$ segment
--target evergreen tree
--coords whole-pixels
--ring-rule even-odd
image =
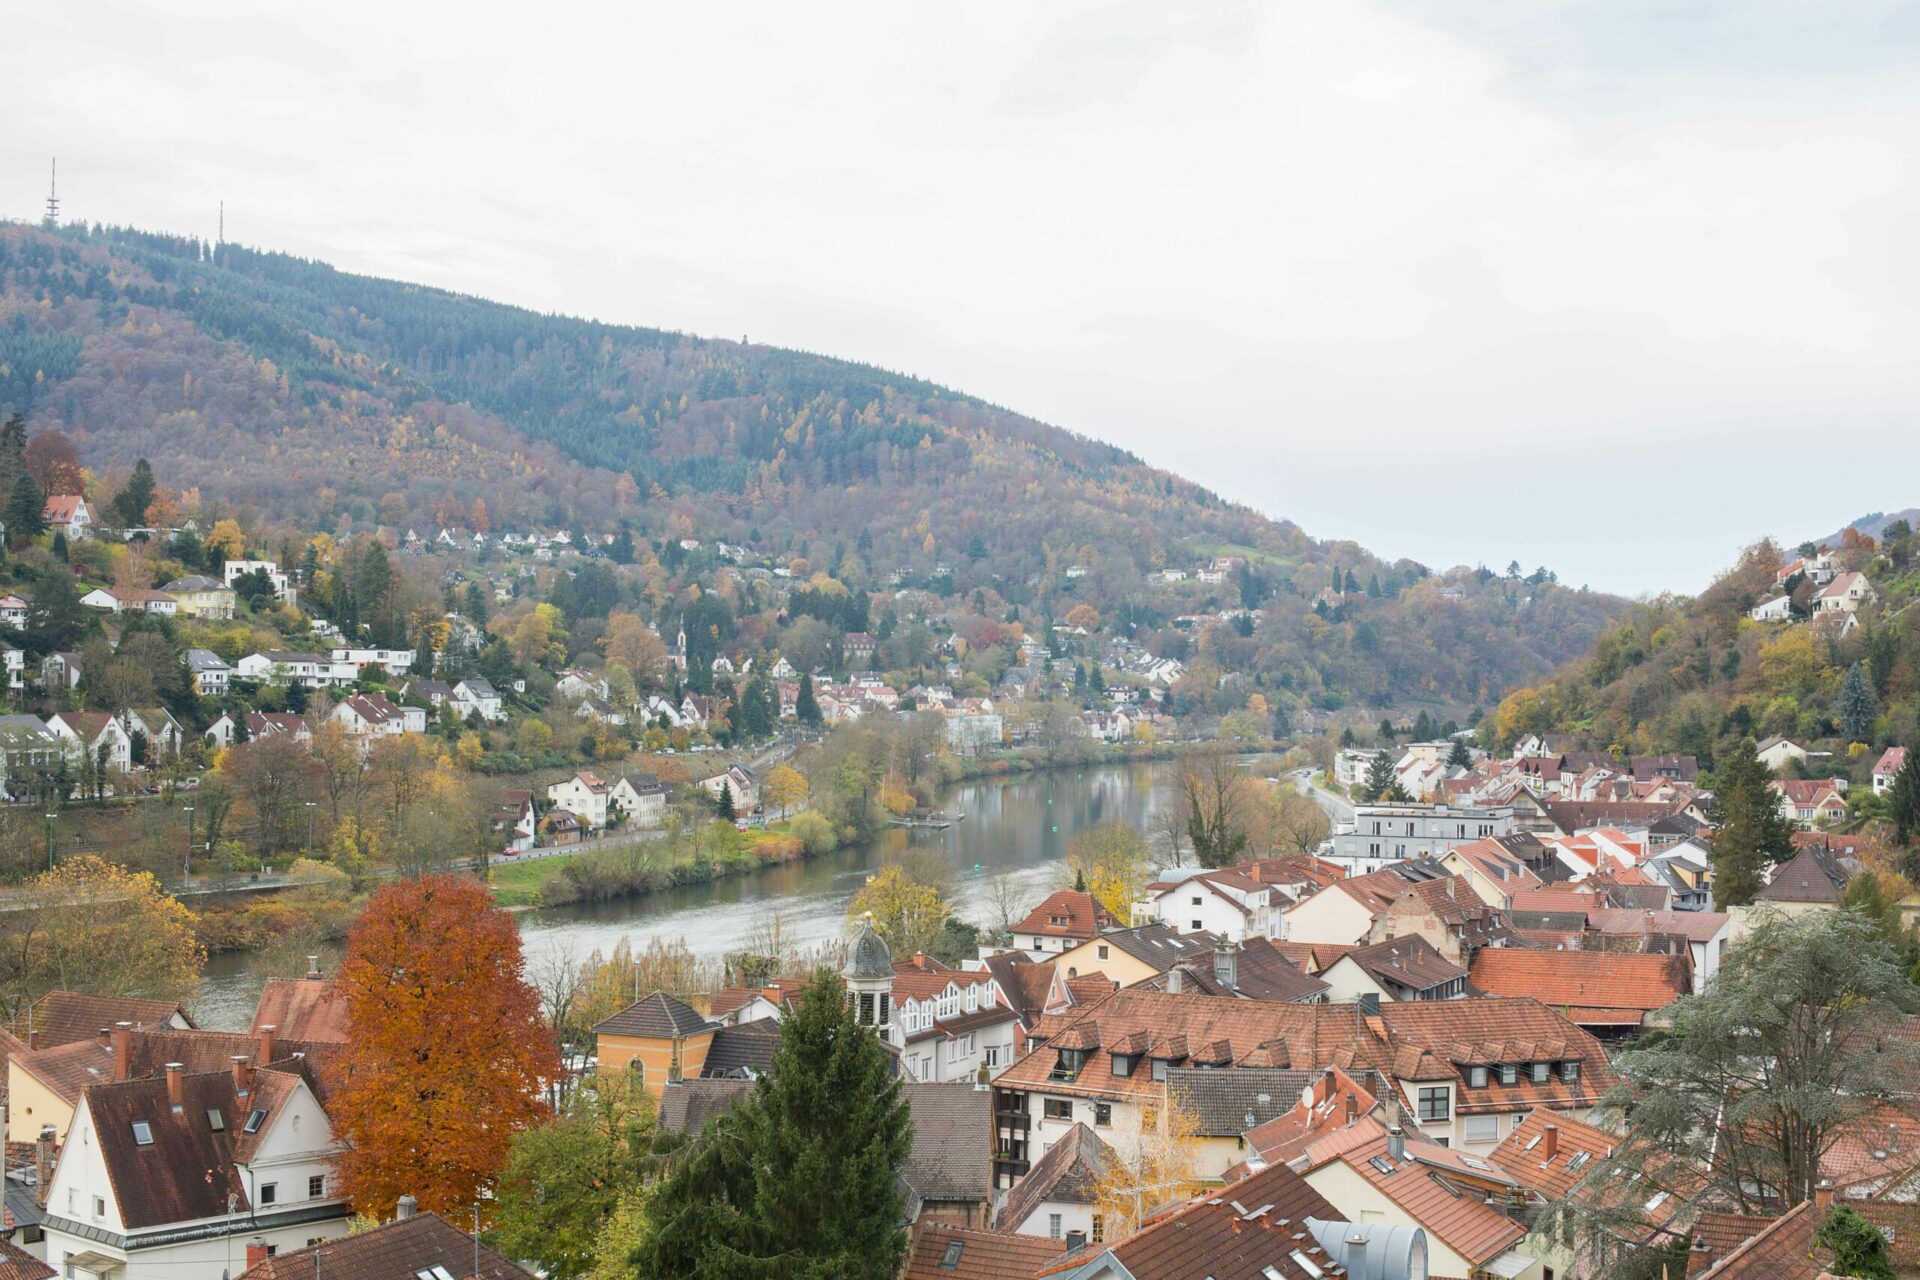
[[[71,573],[60,570],[50,570],[38,576],[27,613],[25,631],[25,648],[39,655],[75,647],[94,619],[82,604]]]
[[[1894,823],[1896,841],[1904,847],[1920,836],[1920,740],[1906,748],[1904,762],[1896,774],[1888,793],[1889,815]]]
[[[1437,728],[1428,712],[1423,709],[1417,718],[1413,731],[1413,742],[1427,742],[1432,740],[1437,732]]]
[[[1096,662],[1091,668],[1090,684],[1094,694],[1105,695],[1106,689],[1101,667]]]
[[[55,559],[64,563],[69,560],[70,550],[67,538],[64,530],[56,530],[53,536],[50,547],[51,553]]]
[[[823,716],[816,698],[809,673],[801,672],[799,679],[799,686],[796,698],[796,718],[802,723],[817,728],[823,726]]]
[[[480,583],[474,582],[467,585],[464,595],[462,611],[476,628],[484,628],[488,620],[490,609],[488,594]]]
[[[720,818],[730,821],[735,820],[737,816],[735,803],[729,782],[723,780],[716,802],[716,813]]]
[[[1714,874],[1715,906],[1723,912],[1730,905],[1749,905],[1762,884],[1764,867],[1790,856],[1792,823],[1781,811],[1778,797],[1769,785],[1771,778],[1750,739],[1744,739],[1721,763],[1711,815],[1714,832],[1710,842]]]
[[[905,1257],[904,1205],[896,1179],[911,1146],[911,1117],[887,1054],[872,1030],[861,1027],[836,975],[822,969],[783,1024],[770,1069],[749,1098],[709,1124],[703,1135],[682,1154],[659,1186],[633,1266],[641,1280],[779,1275],[794,1280],[836,1280],[897,1275]]]
[[[45,498],[31,474],[22,470],[13,485],[6,505],[4,519],[8,538],[16,546],[30,541],[45,531],[47,526],[45,514]]]
[[[635,545],[630,526],[624,520],[620,525],[608,550],[609,557],[617,564],[628,565],[634,563]]]
[[[1873,721],[1878,711],[1876,699],[1861,663],[1856,661],[1849,670],[1840,694],[1839,709],[1844,734],[1849,742],[1867,742],[1871,734]]]
[[[1379,751],[1373,758],[1370,764],[1364,789],[1368,800],[1379,801],[1393,788],[1397,785],[1391,755],[1386,751]]]
[[[1447,763],[1450,768],[1470,768],[1472,763],[1471,754],[1464,741],[1456,738],[1449,754]]]
[[[151,465],[144,457],[137,461],[125,488],[113,500],[111,506],[123,529],[144,527],[147,513],[155,495],[156,485]]]
[[[1890,1257],[1888,1241],[1882,1231],[1848,1205],[1842,1203],[1834,1206],[1816,1232],[1816,1242],[1834,1253],[1832,1274],[1864,1280],[1895,1280],[1896,1271]]]

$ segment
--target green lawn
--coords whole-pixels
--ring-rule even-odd
[[[563,866],[572,855],[523,861],[508,859],[494,859],[490,867],[491,889],[500,906],[529,906],[540,905],[540,887]]]

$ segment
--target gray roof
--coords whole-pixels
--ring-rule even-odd
[[[203,575],[185,575],[165,583],[161,589],[168,592],[199,592],[219,590],[231,590],[224,583]]]
[[[994,1140],[993,1091],[958,1083],[904,1083],[901,1088],[911,1110],[914,1131],[912,1145],[900,1175],[920,1201],[992,1200],[991,1162]]]
[[[1815,847],[1808,846],[1777,868],[1768,884],[1755,895],[1757,901],[1808,903],[1832,903],[1840,900],[1846,881],[1845,876],[1820,855]]]
[[[186,666],[192,671],[208,671],[231,670],[231,666],[214,652],[203,648],[189,648],[184,652],[183,659]]]
[[[738,1079],[695,1079],[669,1082],[662,1087],[658,1121],[660,1128],[670,1132],[698,1135],[713,1116],[724,1113],[753,1091],[754,1082]]]
[[[870,919],[863,919],[861,932],[850,947],[848,961],[842,972],[844,977],[850,980],[890,980],[894,977],[890,949],[874,929]]]
[[[1418,991],[1425,991],[1469,975],[1466,969],[1445,959],[1423,936],[1416,934],[1404,938],[1392,939],[1350,951],[1343,959],[1352,961],[1376,981]]]
[[[714,1033],[702,1069],[702,1075],[707,1077],[748,1078],[765,1074],[770,1070],[774,1054],[781,1041],[781,1023],[770,1018],[722,1027]]]
[[[1238,1068],[1230,1070],[1195,1068],[1170,1068],[1167,1073],[1167,1092],[1180,1094],[1198,1122],[1198,1132],[1204,1136],[1238,1136],[1248,1129],[1289,1112],[1300,1099],[1303,1090],[1324,1074],[1319,1071],[1266,1068]],[[1252,1125],[1247,1122],[1248,1113],[1254,1116]]]
[[[1101,934],[1097,941],[1117,947],[1126,954],[1163,972],[1182,960],[1196,958],[1212,952],[1218,940],[1216,935],[1205,931],[1182,935],[1172,926],[1163,922]]]
[[[1075,1123],[1066,1133],[1054,1141],[1045,1154],[1005,1197],[994,1219],[997,1228],[1013,1232],[1045,1202],[1094,1205],[1099,1182],[1116,1159],[1113,1150],[1084,1123]]]
[[[690,1006],[663,992],[656,991],[597,1024],[593,1029],[597,1033],[608,1033],[660,1038],[683,1037],[713,1030],[715,1026]]]

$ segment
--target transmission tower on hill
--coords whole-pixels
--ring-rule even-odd
[[[50,188],[46,203],[44,224],[49,230],[58,226],[59,201],[57,195],[57,156],[52,162],[50,173]]]

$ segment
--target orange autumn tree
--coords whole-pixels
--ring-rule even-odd
[[[413,1194],[421,1207],[463,1222],[503,1165],[514,1133],[551,1118],[542,1090],[563,1071],[552,1034],[541,1020],[538,997],[525,980],[518,929],[476,879],[438,874],[391,884],[375,893],[349,937],[341,977],[347,1000],[349,1030],[332,1117],[349,1145],[339,1164],[346,1191],[359,1213],[389,1218],[400,1195]]]

